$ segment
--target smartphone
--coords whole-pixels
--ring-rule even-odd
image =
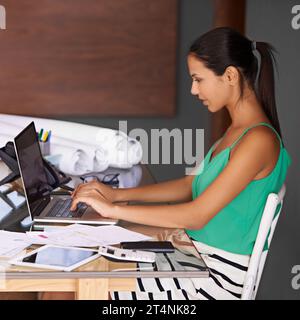
[[[175,249],[171,241],[138,241],[136,242],[121,242],[121,248],[126,249],[137,250],[150,251],[160,253],[171,253],[175,251]]]

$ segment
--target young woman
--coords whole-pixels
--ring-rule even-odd
[[[186,176],[180,179],[147,186],[127,189],[114,189],[97,182],[82,184],[74,191],[72,209],[75,209],[78,202],[84,202],[91,206],[103,216],[143,224],[171,228],[184,228],[192,240],[210,269],[210,277],[203,279],[162,279],[159,287],[153,279],[138,279],[136,292],[111,292],[113,299],[240,299],[244,280],[265,203],[269,193],[279,191],[285,180],[290,158],[282,142],[275,102],[272,46],[264,42],[253,42],[232,29],[224,27],[214,29],[201,36],[191,45],[187,59],[188,67],[192,80],[191,92],[213,113],[227,107],[231,118],[231,124],[224,135],[210,149],[198,170],[197,175]],[[179,200],[184,203],[170,205],[144,206],[121,206],[114,202],[133,200],[148,202],[167,202]],[[256,54],[260,57],[260,69],[258,61]]]

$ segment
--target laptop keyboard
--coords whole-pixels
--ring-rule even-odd
[[[83,203],[79,203],[76,210],[74,211],[70,211],[70,208],[72,203],[72,199],[71,198],[69,199],[60,199],[55,203],[46,216],[46,217],[50,217],[71,218],[77,218],[81,217],[87,208],[87,205]]]

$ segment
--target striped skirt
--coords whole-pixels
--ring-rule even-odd
[[[240,299],[246,274],[248,268],[250,257],[249,255],[244,255],[234,254],[196,241],[192,241],[208,267],[210,275],[208,278],[138,278],[136,284],[136,290],[131,292],[125,291],[117,291],[109,292],[113,300],[206,300],[225,300]],[[176,262],[169,260],[167,254],[161,255],[154,265],[154,270],[167,270],[171,271],[176,269],[189,271],[197,269],[197,262],[192,260],[197,258],[185,255],[176,249]],[[139,267],[143,269],[143,264],[139,263]],[[174,266],[174,263],[179,265]]]

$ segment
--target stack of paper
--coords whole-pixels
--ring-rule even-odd
[[[63,246],[94,247],[117,244],[123,241],[139,241],[148,240],[152,238],[136,232],[135,232],[116,226],[101,226],[97,227],[77,224],[73,224],[65,227],[53,228],[53,230],[45,232],[36,232],[36,231],[24,233],[3,231],[0,231],[0,258],[11,258],[19,253],[32,244],[41,244],[39,245],[50,244]]]
[[[0,257],[5,258],[10,258],[14,256],[22,251],[31,244],[26,234],[17,232],[13,232],[3,231],[4,230],[0,231]]]
[[[117,244],[127,241],[138,241],[149,240],[151,238],[142,234],[128,230],[118,226],[97,226],[99,227],[77,224],[73,224],[68,226],[50,230],[42,232],[36,231],[27,232],[28,241],[34,244],[52,244],[64,246],[70,246],[93,247]]]

